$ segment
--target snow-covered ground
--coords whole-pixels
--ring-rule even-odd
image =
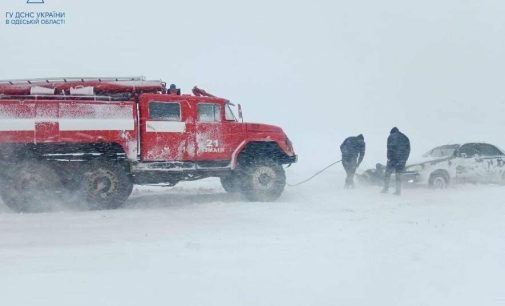
[[[505,186],[457,185],[445,191],[422,189],[406,189],[402,197],[380,194],[378,188],[363,186],[351,191],[342,190],[343,174],[339,168],[333,168],[310,183],[294,188],[287,188],[281,199],[274,203],[249,203],[223,192],[216,179],[181,184],[172,189],[137,188],[124,209],[86,212],[68,211],[39,214],[15,214],[0,205],[0,305],[339,305],[505,305],[505,207],[503,199]],[[289,181],[296,182],[311,173],[288,169]]]

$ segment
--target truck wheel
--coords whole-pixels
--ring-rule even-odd
[[[449,177],[447,173],[441,171],[437,171],[430,175],[429,183],[430,187],[436,189],[445,189],[448,187],[449,183]]]
[[[240,178],[239,176],[235,174],[231,174],[231,175],[220,177],[221,184],[224,190],[229,193],[235,193],[240,192],[241,188],[240,183]]]
[[[133,184],[131,179],[128,175],[124,168],[119,165],[105,162],[101,162],[92,165],[84,174],[81,184],[80,191],[87,204],[88,208],[93,209],[114,209],[122,206],[131,193],[133,188]]]
[[[251,201],[266,202],[273,201],[279,198],[283,191],[286,183],[286,179],[284,169],[279,164],[269,160],[261,160],[259,161],[254,161],[243,170],[244,174],[241,183],[241,189],[246,198]]]
[[[11,209],[17,212],[39,212],[48,211],[55,203],[61,201],[63,187],[60,178],[50,166],[42,162],[30,161],[26,161],[6,170],[0,184],[0,192],[3,202]]]

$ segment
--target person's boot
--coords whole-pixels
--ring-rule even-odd
[[[345,190],[349,189],[349,182],[348,177],[346,177],[345,182],[344,189],[347,189]]]
[[[397,178],[396,176],[396,191],[394,193],[395,195],[400,196],[401,194],[401,188],[402,190],[401,181],[401,176],[398,174],[396,174]]]
[[[390,176],[389,176],[386,174],[384,178],[384,186],[381,192],[382,193],[387,193],[389,192],[390,180]]]

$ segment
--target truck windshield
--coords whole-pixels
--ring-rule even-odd
[[[228,102],[225,107],[225,120],[230,121],[237,121],[237,120],[234,114],[232,108],[231,110],[231,106]]]

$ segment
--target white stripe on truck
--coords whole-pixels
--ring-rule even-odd
[[[81,131],[104,130],[114,131],[117,130],[134,130],[134,119],[59,119],[59,131]]]
[[[186,131],[186,126],[185,122],[167,121],[147,121],[146,126],[147,133],[148,132],[167,132],[182,133]]]
[[[58,119],[43,119],[37,118],[5,119],[1,118],[0,121],[0,131],[8,132],[9,131],[35,131],[35,127],[37,123],[54,123],[59,122],[59,131],[122,131],[130,131],[134,130],[134,119]]]
[[[9,119],[0,118],[0,131],[34,131],[35,129],[35,120],[32,118],[7,118]]]

